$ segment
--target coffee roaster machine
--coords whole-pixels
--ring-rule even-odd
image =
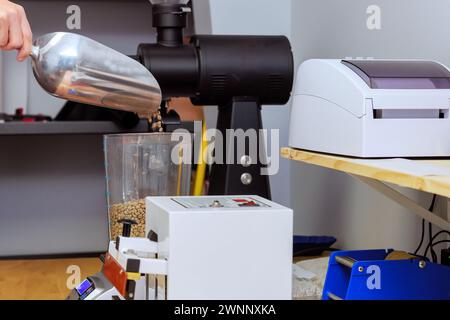
[[[130,237],[130,226],[124,223],[124,234],[110,243],[101,272],[84,280],[80,285],[71,291],[68,300],[197,300],[206,300],[291,299],[292,291],[292,246],[293,214],[292,210],[257,196],[209,196],[207,197],[146,197],[146,233],[150,236],[145,238]],[[270,259],[259,260],[270,252]]]
[[[249,140],[245,142],[245,154],[237,154],[237,144],[232,142],[232,132],[227,129],[257,130],[262,129],[261,112],[261,105],[285,105],[290,98],[293,81],[293,56],[289,40],[283,36],[254,36],[194,35],[188,44],[183,44],[183,31],[187,25],[188,18],[191,8],[183,1],[162,2],[153,0],[153,24],[157,32],[157,43],[139,44],[137,58],[154,76],[160,85],[163,96],[163,102],[161,106],[162,123],[177,121],[177,117],[167,112],[165,106],[169,99],[175,97],[189,97],[194,105],[203,106],[219,106],[217,128],[224,138],[224,164],[216,163],[211,168],[209,195],[255,194],[270,199],[270,189],[268,177],[260,174],[265,162],[249,157]],[[258,133],[257,138],[258,154],[265,155],[264,145]],[[234,154],[234,159],[227,161],[226,156]]]

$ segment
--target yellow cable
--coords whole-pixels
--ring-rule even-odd
[[[177,196],[180,196],[181,194],[181,182],[182,176],[183,158],[183,150],[184,149],[180,148],[179,153],[179,160],[178,173],[177,190]]]
[[[207,128],[206,127],[206,121],[203,121],[202,130],[202,141],[199,153],[199,162],[197,166],[196,176],[195,178],[193,194],[195,196],[201,196],[203,193],[203,189],[205,178],[207,166],[206,162],[204,158],[206,158],[207,146],[208,143],[206,135]]]

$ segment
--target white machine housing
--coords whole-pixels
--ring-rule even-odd
[[[150,197],[146,199],[147,217],[147,229],[157,234],[158,241],[158,259],[167,260],[166,297],[170,300],[195,300],[199,299],[210,300],[260,300],[282,299],[289,301],[292,297],[293,216],[292,210],[257,196],[218,196],[216,197]]]
[[[374,76],[365,73],[363,68],[349,67],[349,63],[358,65],[358,60],[345,61],[336,59],[312,59],[304,62],[298,70],[290,124],[290,147],[327,153],[369,158],[388,157],[431,157],[450,156],[450,121],[449,117],[450,97],[450,71],[444,66],[436,62],[416,60],[362,60]],[[384,86],[371,85],[376,77],[384,81]],[[377,72],[377,63],[383,70]],[[398,78],[392,75],[399,71]],[[440,85],[436,86],[435,79]]]

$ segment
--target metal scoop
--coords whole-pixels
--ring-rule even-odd
[[[143,65],[129,57],[86,37],[76,34],[61,32],[57,32],[44,35],[36,39],[31,53],[33,72],[35,77],[42,88],[52,95],[68,100],[126,111],[134,112],[143,117],[149,117],[151,113],[157,110],[161,102],[161,90],[153,75]]]

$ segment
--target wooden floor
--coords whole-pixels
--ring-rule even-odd
[[[67,259],[45,260],[14,260],[0,261],[0,300],[57,300],[64,299],[70,290],[67,285],[68,279],[70,284],[74,278],[73,270],[79,268],[81,275],[80,277],[82,281],[86,276],[94,274],[100,271],[101,267],[101,261],[97,258],[88,258],[84,259]]]
[[[65,259],[43,260],[0,260],[0,300],[62,300],[66,298],[70,290],[67,286],[68,279],[73,274],[70,268],[72,266],[78,266],[81,272],[80,281],[84,279],[88,276],[100,272],[102,264],[98,258],[85,258],[83,259]],[[294,263],[305,260],[319,257],[295,257]],[[324,253],[321,257],[326,257],[329,253]]]

